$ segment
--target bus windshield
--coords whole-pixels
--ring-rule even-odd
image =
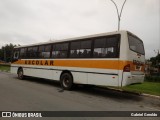
[[[143,55],[145,54],[144,49],[143,43],[139,38],[128,33],[128,36],[129,46],[132,51],[139,53]]]

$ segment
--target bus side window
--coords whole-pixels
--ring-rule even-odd
[[[117,58],[119,55],[119,51],[118,47],[119,41],[117,36],[110,36],[108,37],[103,37],[95,39],[94,43],[94,47],[93,56],[95,58]]]
[[[27,48],[21,48],[20,51],[20,56],[19,54],[20,58],[25,58],[27,55]]]
[[[29,47],[27,52],[27,56],[28,58],[32,58],[33,53],[32,48],[33,47]]]
[[[68,47],[69,43],[57,43],[59,44],[54,44],[53,47],[52,54],[52,58],[67,58],[68,51]]]
[[[34,47],[29,47],[27,53],[28,53],[28,57],[31,58],[37,58],[37,53],[38,47],[36,46],[32,46]]]
[[[91,40],[86,40],[88,41],[81,41],[81,48],[80,49],[81,53],[80,57],[83,58],[90,58],[91,56]]]
[[[96,40],[95,38],[94,44],[94,48],[93,57],[96,58],[101,58],[106,56],[106,47],[105,49],[106,43],[106,38],[97,38]]]
[[[113,36],[108,38],[107,39],[106,43],[107,41],[106,45],[107,49],[106,57],[109,58],[113,58],[117,57],[118,41],[117,36]]]
[[[32,58],[37,58],[37,53],[38,47],[36,46],[37,47],[33,47],[32,49],[33,55],[32,53]]]
[[[80,46],[80,41],[75,41],[77,42],[71,42],[70,53],[70,58],[78,58],[79,56],[80,50],[79,52]]]
[[[41,45],[43,46],[39,46],[38,57],[39,58],[50,58],[51,45]]]
[[[90,58],[91,56],[91,40],[83,40],[85,41],[81,41],[71,42],[70,57],[73,58]]]

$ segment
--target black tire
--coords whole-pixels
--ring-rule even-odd
[[[73,87],[73,79],[71,74],[67,73],[63,73],[60,79],[60,82],[63,89],[67,90],[71,90]]]
[[[18,77],[20,80],[24,79],[23,70],[22,68],[18,70]]]

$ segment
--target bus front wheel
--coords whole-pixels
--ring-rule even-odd
[[[67,90],[71,90],[73,86],[73,79],[71,74],[67,73],[63,73],[60,79],[60,82],[63,89]]]
[[[23,69],[19,69],[18,72],[18,77],[21,81],[24,77],[23,72]]]

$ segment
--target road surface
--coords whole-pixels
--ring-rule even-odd
[[[43,79],[33,78],[26,78],[25,80],[21,80],[17,79],[17,75],[5,72],[0,72],[0,111],[155,111],[160,110],[160,100],[147,97],[124,93],[116,91],[98,88],[99,87],[92,87],[88,88],[87,86],[83,87],[84,86],[79,86],[74,89],[74,91],[63,91],[61,88],[59,83],[52,81]],[[0,120],[2,119],[1,117]],[[85,118],[80,118],[83,119]]]

